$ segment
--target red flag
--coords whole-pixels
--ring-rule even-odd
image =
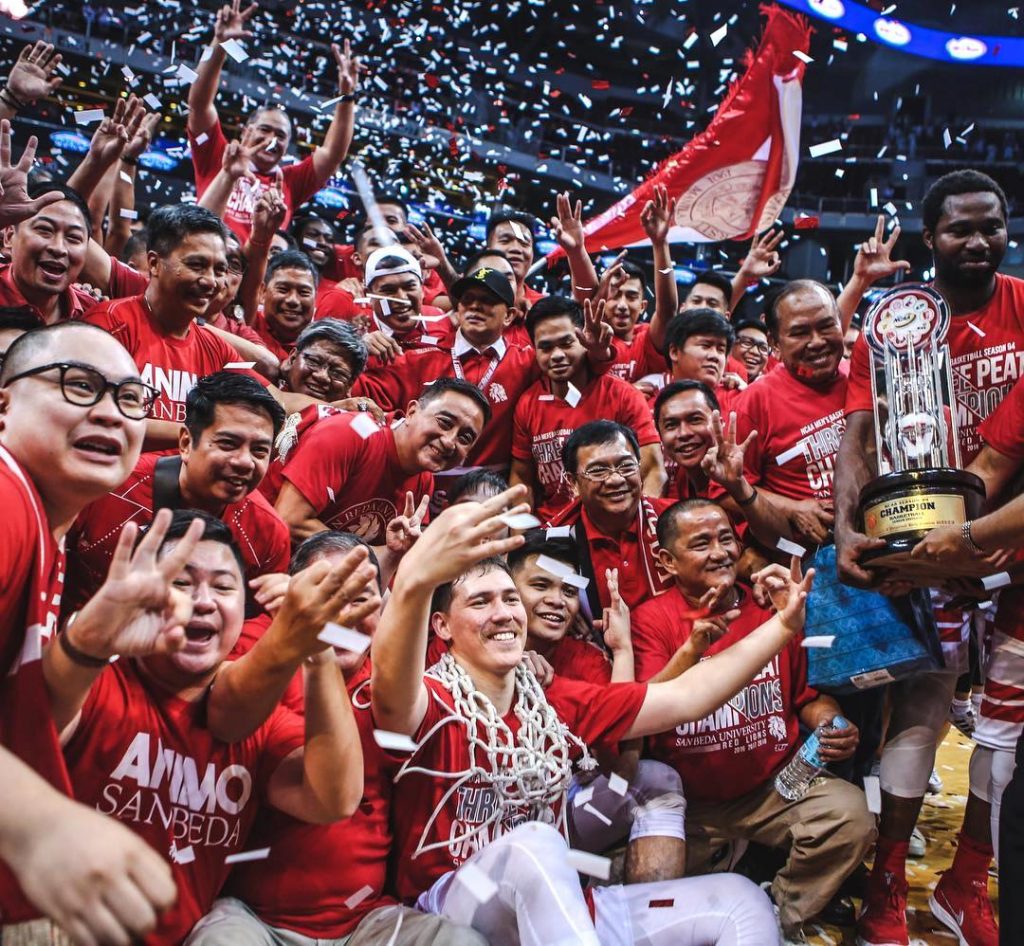
[[[669,242],[706,242],[747,238],[774,222],[793,188],[798,162],[804,64],[793,51],[807,53],[811,29],[804,18],[775,7],[768,7],[765,32],[756,53],[747,52],[747,71],[730,89],[709,126],[679,151],[665,160],[643,184],[585,226],[587,248],[590,252],[649,243],[640,222],[640,212],[653,193],[654,184],[665,184],[674,206],[674,221],[669,233]],[[563,254],[560,246],[548,255],[549,264]]]

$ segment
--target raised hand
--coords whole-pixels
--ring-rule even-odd
[[[136,523],[129,523],[122,529],[105,582],[79,613],[68,632],[73,634],[76,647],[93,657],[134,656],[174,652],[185,645],[185,627],[191,616],[191,599],[173,591],[173,581],[182,571],[191,553],[201,538],[205,525],[197,519],[167,553],[159,557],[160,548],[172,518],[170,510],[159,510],[140,544],[132,551],[138,532]]]
[[[246,27],[246,23],[256,12],[258,8],[257,4],[253,3],[244,10],[241,9],[241,0],[232,0],[232,2],[221,7],[217,14],[214,27],[214,38],[219,44],[231,39],[241,39],[251,37],[254,33]]]
[[[146,114],[145,107],[141,99],[133,94],[126,99],[120,98],[116,102],[113,114],[103,119],[93,135],[89,149],[91,154],[104,166],[108,166],[121,157],[129,141],[138,133]]]
[[[285,573],[266,573],[249,580],[249,586],[253,593],[254,600],[268,613],[272,615],[278,611],[286,596],[291,577]]]
[[[422,523],[427,511],[430,500],[429,495],[424,495],[417,506],[413,492],[406,492],[404,512],[390,521],[386,527],[386,546],[392,553],[403,554],[407,552],[420,537],[422,533]]]
[[[151,112],[145,114],[136,130],[129,139],[122,152],[121,157],[128,160],[135,161],[147,151],[154,137],[162,116],[160,112]]]
[[[30,105],[55,91],[62,81],[60,75],[53,75],[61,60],[61,55],[55,52],[54,45],[41,41],[25,46],[12,68],[6,82],[6,90],[22,104]]]
[[[557,194],[556,201],[556,208],[557,216],[551,218],[550,223],[557,242],[564,250],[569,251],[584,246],[585,237],[582,219],[582,202],[578,200],[572,205],[568,192]]]
[[[772,276],[781,266],[781,257],[777,250],[785,235],[783,230],[770,229],[763,234],[754,236],[750,248],[739,269],[747,284]]]
[[[517,485],[482,502],[459,503],[444,510],[407,553],[399,567],[398,576],[432,588],[454,580],[478,563],[489,557],[505,554],[523,543],[524,537],[517,535],[502,537],[508,526],[501,515],[530,512],[529,504],[521,501],[526,494],[526,486]]]
[[[735,608],[722,613],[716,613],[719,604],[724,596],[733,586],[728,584],[720,584],[712,587],[703,595],[698,603],[698,615],[693,622],[690,635],[685,646],[698,659],[703,656],[710,646],[728,632],[729,624],[740,616],[740,610]]]
[[[34,161],[38,140],[35,135],[29,138],[19,161],[15,165],[11,165],[11,127],[9,121],[0,119],[0,228],[14,225],[33,216],[45,207],[64,199],[64,195],[58,191],[48,192],[34,199],[29,198],[27,192],[27,175]]]
[[[446,251],[441,243],[428,224],[425,221],[420,229],[410,224],[406,227],[405,234],[414,241],[421,251],[421,266],[426,269],[438,269],[447,259]]]
[[[888,239],[884,239],[885,217],[882,213],[877,218],[874,234],[859,247],[854,263],[853,278],[865,284],[869,285],[900,272],[907,272],[912,269],[911,262],[892,260],[891,255],[901,231],[898,225],[894,226]]]
[[[793,555],[788,571],[784,566],[776,564],[770,565],[751,576],[753,581],[761,586],[770,599],[783,626],[793,633],[803,629],[805,617],[805,603],[813,583],[814,569],[809,569],[805,577],[802,574],[800,558]]]
[[[358,57],[352,55],[350,43],[346,38],[341,48],[336,44],[332,44],[331,48],[338,71],[338,90],[340,95],[349,95],[354,93],[357,87],[360,68],[360,61]]]
[[[600,276],[597,289],[593,297],[595,301],[606,300],[625,278],[625,274],[622,265],[628,251],[623,249],[611,264]]]
[[[254,182],[256,178],[253,168],[253,158],[265,143],[261,138],[244,143],[238,140],[229,142],[224,151],[222,159],[222,169],[233,180],[244,179]]]
[[[575,329],[576,334],[584,348],[592,355],[601,360],[608,360],[613,357],[612,342],[613,333],[611,327],[604,319],[605,303],[603,299],[595,304],[588,298],[583,302],[584,320],[584,327]]]
[[[250,241],[268,247],[274,235],[281,227],[287,212],[287,206],[281,191],[277,186],[266,190],[257,200],[254,206]]]
[[[646,234],[653,244],[663,243],[667,238],[671,223],[671,204],[669,199],[667,187],[659,184],[654,186],[653,198],[647,202],[641,211],[640,220]]]
[[[712,480],[727,488],[739,484],[743,477],[743,464],[746,449],[757,436],[757,431],[753,429],[742,443],[736,443],[737,416],[735,412],[730,412],[728,424],[723,428],[720,411],[713,411],[712,416],[712,433],[715,441],[708,449],[701,463],[702,471]]]
[[[595,622],[595,627],[602,632],[605,644],[612,653],[632,649],[630,611],[620,594],[619,589],[618,569],[606,569],[606,580],[609,594],[610,606],[603,609],[602,619]]]

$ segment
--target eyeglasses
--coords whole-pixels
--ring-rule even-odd
[[[578,473],[590,481],[599,483],[607,481],[614,473],[627,479],[639,473],[641,465],[635,460],[629,459],[621,462],[614,466],[592,466]]]
[[[122,415],[131,420],[141,420],[150,415],[158,393],[154,388],[142,382],[130,380],[112,383],[94,368],[76,363],[51,363],[27,370],[13,376],[6,381],[5,387],[16,381],[54,370],[59,370],[59,380],[45,379],[58,383],[65,401],[77,406],[88,407],[98,404],[108,390],[112,391],[115,404]]]
[[[306,369],[312,373],[316,373],[322,370],[326,372],[330,380],[339,384],[350,384],[352,380],[351,372],[346,368],[332,366],[317,356],[300,352],[299,356]]]
[[[246,271],[246,264],[243,259],[234,257],[228,257],[227,262],[228,271],[235,275],[244,275]]]
[[[760,342],[755,339],[743,336],[736,338],[735,344],[739,347],[747,350],[754,349],[761,354],[767,355],[770,350],[769,345],[765,342]]]

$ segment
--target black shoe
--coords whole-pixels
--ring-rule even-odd
[[[850,899],[838,892],[819,913],[815,920],[825,924],[843,927],[851,927],[855,924],[856,916],[856,911]]]
[[[859,864],[848,877],[844,880],[839,889],[838,895],[844,897],[850,897],[861,900],[864,898],[867,883],[870,873],[865,864]]]

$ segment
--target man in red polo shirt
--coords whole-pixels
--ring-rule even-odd
[[[808,687],[806,652],[795,638],[735,697],[709,717],[654,736],[648,744],[651,757],[673,766],[681,775],[688,804],[687,820],[721,837],[754,841],[789,851],[787,863],[775,877],[771,891],[787,941],[802,939],[801,927],[819,913],[862,860],[875,836],[874,819],[867,809],[863,793],[848,782],[831,777],[816,781],[801,799],[789,803],[775,790],[774,779],[798,750],[800,723],[813,730],[842,715],[837,701]],[[724,509],[709,499],[684,500],[664,512],[657,520],[661,561],[673,577],[673,589],[633,611],[632,621],[638,680],[662,681],[674,678],[703,658],[728,649],[766,621],[772,613],[757,606],[749,591],[736,585],[736,564],[742,551]],[[822,735],[822,759],[835,762],[851,756],[859,739],[855,726],[844,729],[827,728]],[[715,643],[687,647],[697,616],[705,613],[711,590],[715,591],[714,619],[729,630]],[[691,862],[706,852],[691,844]],[[800,843],[806,833],[815,843]]]
[[[91,310],[86,320],[111,332],[132,354],[144,380],[159,391],[152,417],[147,421],[147,435],[154,447],[175,445],[185,414],[185,399],[198,379],[238,360],[238,354],[228,343],[194,323],[197,318],[204,316],[226,280],[227,268],[224,224],[205,209],[188,205],[159,207],[149,218],[147,240],[150,281],[143,295],[102,303]]]
[[[289,530],[257,488],[267,472],[274,443],[284,421],[284,409],[255,379],[230,372],[218,372],[201,379],[188,395],[177,457],[145,453],[125,483],[85,508],[79,515],[68,539],[68,611],[89,598],[105,577],[121,530],[128,521],[146,527],[160,507],[198,509],[223,520],[233,534],[244,561],[246,579],[286,570],[290,551]]]
[[[658,516],[672,501],[644,496],[640,471],[640,447],[633,430],[611,421],[597,420],[585,424],[573,432],[563,447],[563,466],[575,485],[579,499],[549,522],[552,527],[570,528],[579,553],[583,575],[588,578],[587,601],[589,615],[596,618],[610,603],[606,573],[613,568],[618,571],[620,593],[627,606],[633,609],[649,598],[662,594],[671,587],[671,577],[664,569],[659,559],[656,526]]]
[[[306,254],[296,250],[287,250],[270,257],[259,295],[261,307],[252,317],[250,324],[260,337],[262,344],[281,361],[289,357],[299,335],[313,319],[317,288],[318,272],[312,261]]]
[[[154,925],[156,913],[172,903],[175,890],[165,865],[135,839],[104,818],[61,797],[53,788],[70,798],[72,792],[51,715],[39,656],[56,629],[64,576],[63,540],[79,510],[122,482],[138,458],[153,393],[142,384],[132,359],[113,338],[90,326],[72,321],[26,333],[10,345],[0,374],[0,496],[4,584],[0,596],[0,738],[5,794],[5,810],[17,814],[18,825],[3,824],[0,852],[21,882],[35,910],[5,871],[0,868],[0,909],[9,928],[44,912],[66,928],[99,937],[121,929],[125,936],[142,934]],[[101,635],[119,632],[104,607],[102,591],[79,615],[81,630]],[[137,911],[120,907],[127,895],[149,905]],[[22,760],[48,781],[48,785],[25,772]]]
[[[737,419],[736,439],[742,441],[757,431],[745,448],[743,473],[750,489],[734,497],[746,513],[752,492],[765,493],[791,523],[790,529],[778,533],[760,523],[754,534],[769,548],[774,548],[781,534],[805,542],[820,544],[829,540],[833,521],[832,488],[835,459],[845,426],[846,377],[843,371],[843,333],[834,297],[824,285],[811,280],[794,280],[783,288],[765,315],[771,339],[779,352],[782,365],[739,394],[732,403]]]
[[[288,150],[292,135],[292,123],[285,111],[275,107],[258,108],[249,116],[241,141],[247,148],[259,145],[253,157],[254,171],[250,178],[240,178],[235,182],[225,213],[225,222],[243,241],[247,240],[256,201],[267,190],[280,184],[288,209],[284,223],[286,227],[293,212],[326,184],[345,158],[353,134],[355,93],[358,82],[359,60],[351,55],[347,39],[341,49],[333,43],[331,48],[338,73],[338,97],[324,143],[298,163],[282,166],[281,162]],[[197,68],[198,75],[189,90],[188,135],[198,191],[200,197],[221,168],[223,155],[227,145],[215,104],[227,51],[251,34],[245,24],[256,11],[255,3],[242,11],[239,0],[232,0],[217,12],[213,40]]]
[[[280,474],[282,482],[275,504],[278,513],[290,527],[296,542],[327,529],[350,531],[371,544],[382,544],[388,523],[405,507],[406,493],[412,491],[416,503],[433,492],[433,474],[461,465],[489,419],[489,406],[480,391],[468,383],[454,379],[439,379],[406,406],[406,419],[391,427],[380,427],[365,413],[339,414],[321,419],[304,433],[294,450],[289,453]]]
[[[577,333],[584,327],[583,309],[575,300],[562,296],[548,296],[534,304],[526,318],[541,378],[524,392],[514,410],[510,485],[527,484],[531,503],[541,519],[550,519],[574,498],[562,464],[562,447],[572,431],[588,421],[602,418],[613,420],[633,430],[641,446],[641,474],[646,492],[660,496],[664,481],[660,442],[643,396],[628,383],[609,374],[594,376]]]
[[[61,195],[60,200],[48,202],[33,214],[13,225],[9,234],[10,264],[0,267],[0,305],[27,307],[44,325],[82,317],[86,309],[95,304],[95,298],[83,290],[73,288],[84,268],[92,220],[85,202],[72,188],[51,182],[41,182],[26,188],[35,205],[43,203],[37,198],[55,191]]]
[[[922,202],[923,240],[932,253],[935,270],[934,286],[948,302],[952,316],[947,338],[962,464],[971,463],[981,446],[979,428],[1020,376],[1024,350],[1024,281],[997,272],[1007,249],[1007,200],[1000,186],[990,177],[973,169],[945,174],[930,187]],[[893,714],[881,763],[882,807],[878,851],[859,928],[860,937],[868,944],[907,942],[905,861],[908,839],[919,814],[941,727],[945,724],[958,673],[966,664],[966,634],[971,622],[960,612],[946,613],[956,638],[944,641],[948,671],[916,676],[894,685]],[[856,520],[860,490],[877,472],[872,388],[867,343],[862,334],[853,347],[846,405],[847,425],[836,460],[835,497],[835,531],[839,577],[852,584],[873,585],[881,579],[859,564],[860,554],[882,543],[865,536]],[[940,919],[969,943],[994,943],[998,935],[987,893],[988,865],[993,857],[988,814],[981,787],[969,794],[955,865],[944,885]]]

